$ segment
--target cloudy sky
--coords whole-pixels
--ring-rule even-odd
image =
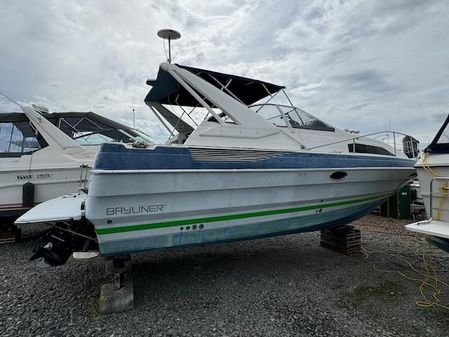
[[[32,1],[3,1],[0,10],[0,46],[0,90],[20,102],[45,105],[52,111],[93,111],[122,122],[132,125],[132,108],[136,110],[137,126],[163,140],[163,129],[143,102],[149,87],[144,84],[146,79],[155,77],[159,64],[165,57],[163,42],[155,35],[160,28],[171,28],[181,31],[182,39],[174,43],[173,54],[177,63],[253,77],[287,86],[289,94],[296,105],[337,127],[359,130],[363,133],[392,129],[412,134],[423,143],[429,142],[449,112],[449,0],[328,0],[307,1],[291,0],[165,1],[157,0],[127,1],[123,0],[85,1],[58,0]],[[17,111],[16,107],[0,98],[0,112]]]

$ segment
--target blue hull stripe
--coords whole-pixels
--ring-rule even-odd
[[[140,170],[163,169],[282,169],[335,168],[374,167],[408,167],[413,168],[415,161],[391,156],[367,155],[362,156],[350,154],[328,154],[304,152],[273,152],[264,159],[259,159],[251,161],[233,161],[231,156],[229,160],[219,161],[195,160],[188,148],[163,146],[158,146],[154,149],[131,149],[119,144],[102,144],[96,158],[95,169],[104,170]],[[247,154],[258,152],[251,149]],[[243,155],[245,150],[239,150]]]

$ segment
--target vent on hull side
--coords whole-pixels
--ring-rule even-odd
[[[218,162],[252,162],[264,160],[279,156],[285,155],[285,152],[267,151],[249,150],[227,149],[220,149],[198,148],[190,148],[189,150],[192,156],[195,161]]]

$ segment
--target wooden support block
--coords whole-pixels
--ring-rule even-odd
[[[99,303],[99,313],[104,314],[119,312],[135,308],[134,307],[133,282],[129,274],[132,266],[130,256],[126,255],[127,256],[117,256],[106,259],[106,274],[113,276],[113,283],[103,284],[101,288]]]
[[[8,224],[10,225],[1,225],[0,228],[0,244],[9,243],[13,243],[19,241],[21,237],[21,229],[17,228],[18,227],[12,224]]]
[[[342,253],[348,255],[354,255],[360,253],[360,248],[361,236],[360,231],[355,229],[351,226],[337,227],[339,228],[321,230],[321,237],[320,246]]]
[[[101,287],[99,303],[99,313],[104,314],[126,311],[134,308],[133,283],[131,279],[125,279],[120,288],[119,288],[114,284],[103,284]]]
[[[360,253],[360,245],[358,245],[350,247],[344,247],[339,245],[335,245],[330,243],[321,241],[320,244],[320,246],[342,253],[346,255],[356,255]]]

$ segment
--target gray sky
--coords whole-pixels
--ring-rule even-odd
[[[409,133],[425,144],[432,139],[449,111],[449,0],[375,0],[262,1],[248,0],[208,1],[200,0],[178,1],[123,1],[119,0],[89,1],[16,1],[3,1],[0,10],[0,46],[0,90],[21,102],[45,105],[52,111],[93,111],[128,125],[132,124],[132,108],[136,109],[137,125],[160,140],[164,131],[143,101],[149,89],[144,80],[156,77],[159,63],[165,60],[163,42],[155,35],[160,28],[178,29],[183,37],[173,45],[174,60],[178,63],[256,78],[287,86],[289,94],[296,105],[334,126],[368,133],[388,129]],[[0,112],[17,111],[16,107],[0,99]]]

